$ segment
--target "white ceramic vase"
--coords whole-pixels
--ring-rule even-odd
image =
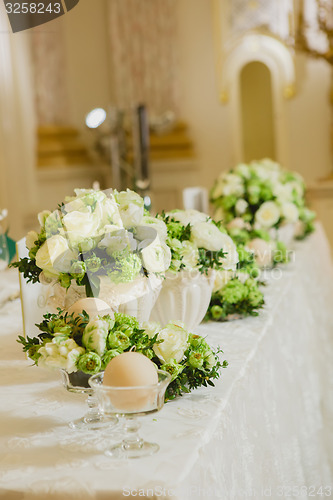
[[[207,311],[210,301],[214,283],[215,275],[214,271],[211,271],[208,276],[197,271],[180,271],[179,273],[168,275],[163,282],[161,291],[151,312],[150,320],[159,322],[164,326],[171,320],[177,320],[183,322],[186,328],[192,331],[201,323]]]
[[[141,276],[132,282],[115,284],[106,277],[101,277],[98,298],[106,302],[112,310],[134,316],[139,322],[148,321],[153,307],[160,292],[162,285],[162,279],[154,275],[147,276]],[[59,307],[67,309],[79,299],[86,297],[85,287],[72,284],[67,292],[58,282],[53,285],[53,294],[49,301],[49,305],[53,310]]]

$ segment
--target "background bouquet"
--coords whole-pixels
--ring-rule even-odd
[[[214,385],[212,381],[220,376],[220,367],[227,367],[227,361],[220,362],[218,354],[222,352],[220,349],[214,350],[203,337],[189,333],[180,322],[170,321],[163,329],[160,324],[147,322],[140,325],[136,318],[120,313],[89,318],[89,315],[85,312],[76,316],[65,313],[59,309],[57,314],[46,314],[43,321],[38,326],[40,332],[36,337],[30,338],[19,337],[18,342],[22,344],[24,350],[36,365],[53,369],[61,369],[71,373],[81,372],[92,375],[104,369],[112,358],[133,348],[146,356],[156,364],[157,368],[168,371],[172,377],[172,381],[167,390],[166,399],[172,399],[178,395],[200,386]]]
[[[305,196],[305,185],[303,179],[298,173],[285,170],[279,164],[268,159],[264,159],[260,161],[254,161],[248,164],[239,164],[233,169],[226,173],[222,173],[215,183],[210,194],[211,201],[215,208],[214,218],[228,223],[235,218],[240,218],[256,229],[270,230],[288,224],[295,224],[295,237],[303,238],[314,230],[313,222],[316,215],[306,207]]]
[[[165,214],[157,215],[157,219],[165,223],[167,230],[167,243],[171,251],[171,261],[169,272],[176,273],[182,270],[187,271],[192,271],[197,270],[201,273],[207,274],[209,270],[216,269],[235,270],[239,260],[236,245],[227,233],[206,214],[192,209],[190,210],[175,210]]]
[[[205,320],[225,321],[231,319],[239,318],[247,316],[257,316],[259,309],[263,307],[264,303],[264,298],[263,294],[259,288],[263,283],[259,281],[260,271],[255,259],[254,253],[248,249],[240,242],[237,247],[239,258],[236,271],[228,271],[220,270],[216,272],[212,295],[208,310],[205,316]]]

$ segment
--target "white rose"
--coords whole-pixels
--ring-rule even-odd
[[[189,209],[187,210],[177,210],[170,212],[167,214],[186,227],[189,224],[194,225],[199,222],[204,222],[208,220],[210,218],[209,215],[194,209]]]
[[[217,270],[215,273],[215,278],[214,283],[213,292],[216,292],[222,289],[232,278],[233,277],[233,273],[227,270]]]
[[[51,342],[46,344],[37,351],[41,356],[38,360],[38,366],[54,369],[63,369],[70,373],[76,370],[76,362],[79,356],[85,352],[84,348],[77,345],[73,339],[69,339],[64,341],[59,342],[55,337]]]
[[[31,250],[34,246],[35,248],[35,241],[39,240],[38,239],[38,235],[36,231],[29,231],[26,237],[26,246],[28,250]]]
[[[254,252],[255,256],[256,262],[260,268],[270,267],[272,265],[273,257],[273,244],[264,240],[260,238],[255,238],[248,243],[246,249],[249,249]]]
[[[137,239],[141,241],[147,239],[155,239],[157,235],[163,242],[167,239],[167,229],[166,225],[163,221],[156,218],[148,216],[144,216],[140,223],[140,225],[136,227],[135,231],[135,235]]]
[[[72,260],[76,258],[76,254],[70,251],[68,245],[67,240],[63,237],[59,235],[55,235],[50,238],[46,240],[36,253],[36,265],[44,271],[48,277],[52,276],[57,276],[61,272],[68,272],[64,269],[61,269],[61,264],[64,259],[64,264],[67,270],[67,264]]]
[[[162,330],[161,326],[158,322],[154,322],[150,321],[148,322],[144,322],[141,324],[141,328],[144,329],[144,333],[148,335],[150,339],[151,338],[153,337],[160,331]]]
[[[236,174],[231,173],[227,173],[224,178],[222,190],[222,194],[226,196],[230,195],[241,196],[244,194],[244,186],[242,177]]]
[[[148,272],[161,273],[165,272],[170,266],[171,260],[171,251],[169,247],[157,237],[156,239],[141,250],[143,265]]]
[[[120,214],[118,206],[115,199],[113,195],[109,195],[111,196],[107,197],[100,202],[96,204],[93,214],[93,216],[97,218],[99,225],[100,231],[101,233],[106,225],[113,225],[119,228],[123,228],[123,223]]]
[[[297,207],[294,203],[290,202],[287,202],[281,205],[281,213],[284,218],[287,222],[294,223],[299,219],[299,211]]]
[[[225,270],[235,270],[238,262],[239,262],[239,257],[236,245],[235,244],[231,237],[227,234],[221,233],[222,235],[222,243],[221,248],[225,251],[223,252],[227,252],[227,255],[221,259],[222,264]]]
[[[267,228],[271,227],[277,223],[280,218],[280,210],[278,206],[275,202],[271,201],[267,201],[262,204],[257,211],[255,215],[255,219],[259,226],[263,228]]]
[[[192,227],[191,234],[191,240],[196,244],[198,248],[204,248],[213,251],[217,251],[221,249],[225,241],[223,233],[219,230],[217,226],[211,222],[199,222]]]
[[[91,212],[86,213],[78,211],[74,211],[67,214],[63,217],[63,226],[65,230],[67,238],[72,246],[76,246],[83,242],[83,240],[96,236],[98,227],[100,222],[93,216]]]
[[[188,346],[188,333],[179,322],[179,324],[169,322],[158,334],[157,340],[163,340],[163,342],[159,344],[155,344],[153,348],[155,353],[162,363],[166,363],[174,359],[178,364],[183,358],[186,350]]]
[[[239,199],[236,203],[235,208],[237,214],[240,215],[244,214],[248,206],[248,202],[247,201],[243,199]]]
[[[41,212],[40,212],[37,217],[38,217],[38,220],[41,227],[43,227],[45,226],[45,222],[47,218],[51,215],[51,212],[49,210],[45,210]]]
[[[93,351],[102,356],[106,348],[106,342],[108,334],[108,323],[101,319],[92,319],[86,326],[82,338],[82,343],[89,351]]]
[[[98,243],[98,248],[105,248],[108,254],[110,255],[114,252],[122,251],[127,248],[132,250],[136,250],[136,243],[133,239],[133,235],[124,229],[119,229],[114,225],[109,232],[105,234],[104,238]]]
[[[181,262],[185,265],[185,269],[192,269],[196,267],[198,263],[199,254],[197,246],[193,243],[189,241],[182,241],[181,246],[180,255],[182,256],[182,260]]]
[[[247,179],[248,179],[251,177],[251,173],[248,165],[246,164],[238,164],[235,169],[236,172],[243,177]]]
[[[272,185],[272,190],[273,194],[277,199],[280,203],[288,202],[292,200],[293,196],[293,188],[291,184],[292,183],[282,184],[281,182],[277,182]]]
[[[126,229],[138,226],[141,222],[144,214],[144,201],[142,197],[138,194],[131,190],[127,189],[127,191],[115,192],[115,198],[119,206],[119,210],[120,214],[123,224]]]

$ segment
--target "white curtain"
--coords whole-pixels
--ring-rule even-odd
[[[9,214],[10,235],[15,238],[21,237],[25,232],[25,218],[28,218],[35,195],[34,190],[35,183],[34,178],[35,154],[35,126],[33,89],[31,74],[30,41],[31,35],[29,31],[20,33],[12,33],[2,1],[0,7],[0,207],[8,208]]]

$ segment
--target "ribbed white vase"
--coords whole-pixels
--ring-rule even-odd
[[[113,311],[121,312],[136,317],[139,322],[148,321],[153,307],[160,292],[162,285],[162,279],[154,275],[147,276],[141,276],[132,282],[115,284],[106,277],[101,277],[98,298],[105,301]],[[49,304],[54,311],[58,307],[63,309],[67,309],[79,299],[86,297],[85,287],[72,284],[67,291],[58,283],[53,285],[53,295],[49,300]]]
[[[162,288],[156,301],[151,313],[150,320],[159,322],[164,326],[171,320],[177,320],[183,322],[188,330],[194,330],[202,321],[207,311],[210,301],[214,283],[215,274],[212,270],[208,276],[197,271],[181,271],[176,274],[171,274],[166,277],[162,284]]]

